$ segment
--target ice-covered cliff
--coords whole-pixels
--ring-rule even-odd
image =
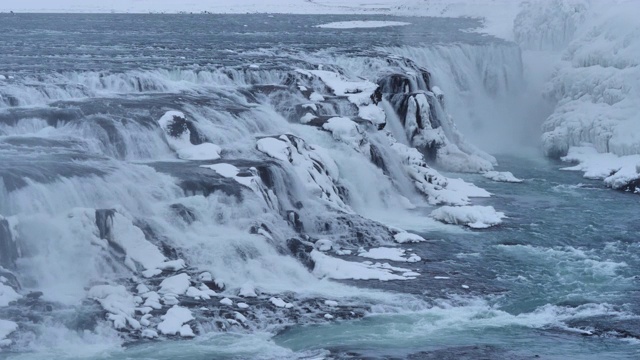
[[[557,65],[545,90],[545,96],[555,104],[555,109],[544,123],[542,140],[544,151],[548,156],[559,158],[571,153],[565,160],[584,161],[586,154],[610,153],[616,156],[623,157],[640,153],[640,23],[636,15],[640,12],[640,3],[633,1],[606,2],[602,1],[542,1],[526,6],[516,19],[514,32],[521,46],[537,50],[555,50],[561,52],[561,60]],[[602,179],[618,173],[625,174],[624,178],[631,181],[640,177],[635,168],[635,163],[628,159],[616,162],[622,165],[611,167],[606,173],[602,171],[587,171],[592,174],[597,172]],[[597,151],[581,151],[581,156],[577,157],[571,147],[591,147]],[[620,181],[606,181],[613,188],[625,188]],[[591,167],[603,161],[589,161]]]

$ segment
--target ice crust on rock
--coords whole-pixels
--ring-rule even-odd
[[[491,227],[500,224],[505,216],[503,212],[498,212],[491,206],[479,206],[444,206],[434,210],[431,212],[430,216],[437,220],[451,224],[458,224],[465,225],[471,228],[478,229],[482,229]]]

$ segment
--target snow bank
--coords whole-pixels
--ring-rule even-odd
[[[410,274],[410,270],[391,266],[389,264],[355,263],[328,256],[314,249],[310,255],[315,264],[313,274],[321,278],[325,277],[340,280],[348,279],[359,280],[378,280],[382,281],[399,280],[405,280],[413,278],[418,274],[414,273]]]
[[[582,147],[571,147],[567,155],[561,159],[564,161],[578,163],[574,166],[563,168],[563,170],[582,171],[585,178],[603,180],[608,187],[619,190],[628,190],[637,192],[636,186],[640,181],[640,155],[635,155],[619,156],[609,153],[600,153],[594,148],[590,146]]]
[[[482,174],[484,177],[497,182],[520,183],[524,181],[521,179],[516,178],[511,172],[504,172],[490,171]]]
[[[451,224],[462,224],[475,229],[483,229],[500,224],[505,216],[503,212],[498,212],[491,206],[461,206],[457,207],[451,206],[444,206],[431,212],[430,216],[437,220]]]
[[[400,262],[417,262],[421,260],[421,258],[415,254],[411,254],[407,256],[405,249],[384,247],[377,248],[372,248],[368,250],[358,253],[358,256],[367,258],[380,260],[384,259],[389,260]]]
[[[317,25],[315,27],[324,28],[339,29],[362,28],[376,28],[380,27],[403,26],[412,24],[407,22],[391,21],[342,21],[340,22],[333,22],[325,24]]]
[[[414,234],[406,232],[402,232],[395,235],[394,236],[394,240],[398,243],[402,244],[407,243],[411,243],[422,242],[426,241],[423,237],[416,234]]]

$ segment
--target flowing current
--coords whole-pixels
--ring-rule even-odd
[[[479,25],[472,19],[393,18],[411,25],[377,29],[326,29],[313,26],[341,20],[389,20],[379,16],[223,15],[0,15],[0,207],[0,356],[17,359],[47,358],[162,359],[262,358],[561,359],[619,359],[640,357],[640,311],[638,304],[637,198],[602,188],[534,154],[498,156],[499,167],[525,180],[519,184],[494,183],[483,176],[446,171],[482,172],[491,169],[496,159],[465,141],[463,134],[476,143],[518,143],[522,137],[512,119],[514,99],[526,98],[520,51],[515,45],[467,31]],[[500,226],[479,231],[438,223],[428,215],[438,206],[470,204],[494,207],[508,216]],[[416,236],[425,242],[401,243]]]

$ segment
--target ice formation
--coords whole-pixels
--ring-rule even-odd
[[[568,155],[567,160],[586,162],[582,167],[591,175],[593,164],[600,162],[604,157],[597,154],[610,153],[609,159],[620,158],[612,161],[611,171],[621,173],[609,179],[614,174],[600,175],[599,178],[607,178],[606,184],[616,189],[636,187],[631,184],[638,176],[632,155],[640,153],[640,122],[638,107],[640,100],[640,68],[638,60],[640,52],[640,29],[636,15],[640,9],[637,2],[629,1],[599,2],[595,1],[564,1],[539,2],[524,8],[515,24],[516,39],[524,46],[540,49],[551,49],[561,51],[562,57],[548,84],[545,94],[555,105],[554,111],[544,123],[542,141],[545,152],[548,156],[559,158]],[[571,147],[586,147],[593,148],[597,152],[575,149]],[[587,159],[587,154],[593,154],[594,159]]]

